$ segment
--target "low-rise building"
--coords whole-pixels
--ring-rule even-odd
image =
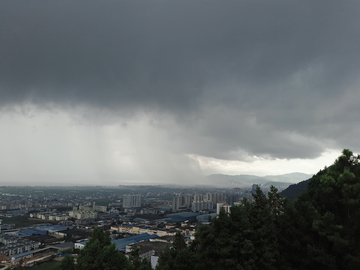
[[[25,240],[21,238],[7,235],[5,234],[1,234],[0,237],[0,242],[4,244],[4,245],[0,247],[0,253],[10,256],[38,249],[39,247],[39,243],[33,241]]]

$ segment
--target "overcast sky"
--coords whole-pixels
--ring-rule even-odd
[[[213,173],[262,175],[295,172],[316,173],[326,165],[331,165],[342,149],[347,148],[358,154],[360,148],[360,15],[360,1],[318,1],[314,0],[284,1],[253,0],[243,1],[155,1],[144,0],[112,1],[38,1],[14,1],[0,1],[0,184],[100,184],[159,183],[203,183],[202,176]]]

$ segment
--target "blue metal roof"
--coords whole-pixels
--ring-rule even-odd
[[[24,253],[12,256],[13,259],[19,258],[25,256],[35,253],[33,252],[27,252],[25,253]]]
[[[10,210],[12,211],[7,211],[7,213],[12,214],[25,214],[26,212],[26,210]]]
[[[111,242],[115,244],[117,249],[120,250],[124,248],[126,248],[126,246],[131,244],[136,243],[143,241],[147,241],[146,240],[158,238],[158,236],[154,234],[152,235],[151,235],[147,233],[143,233],[143,234],[136,235],[120,239],[116,240],[112,240]]]
[[[41,226],[51,226],[54,224],[48,223],[41,223],[33,225],[36,227]]]
[[[42,226],[38,226],[36,227],[42,230],[53,231],[58,231],[67,230],[68,228],[71,229],[73,228],[73,226],[69,226],[53,225],[44,225],[46,226],[40,225]]]
[[[180,218],[188,217],[192,217],[200,215],[200,213],[186,212],[180,212],[176,213],[168,214],[165,216],[170,218],[173,217],[182,217]]]
[[[89,241],[87,239],[86,241],[78,242],[74,244],[80,244],[87,245],[85,244]]]
[[[46,230],[42,230],[27,228],[29,229],[21,229],[19,232],[19,234],[24,236],[39,235],[47,235],[47,234]]]
[[[139,218],[134,218],[134,221],[149,221],[147,219]]]

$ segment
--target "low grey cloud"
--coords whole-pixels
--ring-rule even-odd
[[[360,150],[358,122],[360,94],[359,90],[360,66],[360,1],[99,1],[33,1],[4,1],[0,3],[0,105],[7,110],[30,103],[48,110],[52,105],[67,110],[76,107],[86,108],[82,117],[95,118],[100,115],[99,124],[123,117],[124,123],[140,112],[148,114],[154,125],[168,133],[176,142],[172,150],[179,153],[194,154],[223,159],[245,160],[252,155],[270,158],[314,158],[330,147]]]

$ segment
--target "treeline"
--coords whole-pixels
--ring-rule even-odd
[[[311,179],[307,190],[297,199],[293,202],[281,197],[273,186],[267,196],[258,188],[254,197],[255,201],[251,203],[244,199],[242,205],[232,207],[230,215],[222,211],[218,217],[212,221],[211,225],[201,225],[195,234],[195,239],[188,248],[181,235],[177,235],[173,248],[164,250],[159,259],[157,270],[194,269],[242,269],[246,270],[259,269],[344,269],[360,269],[360,156],[354,156],[350,150],[344,150],[341,156],[335,161],[334,165],[321,171]]]

